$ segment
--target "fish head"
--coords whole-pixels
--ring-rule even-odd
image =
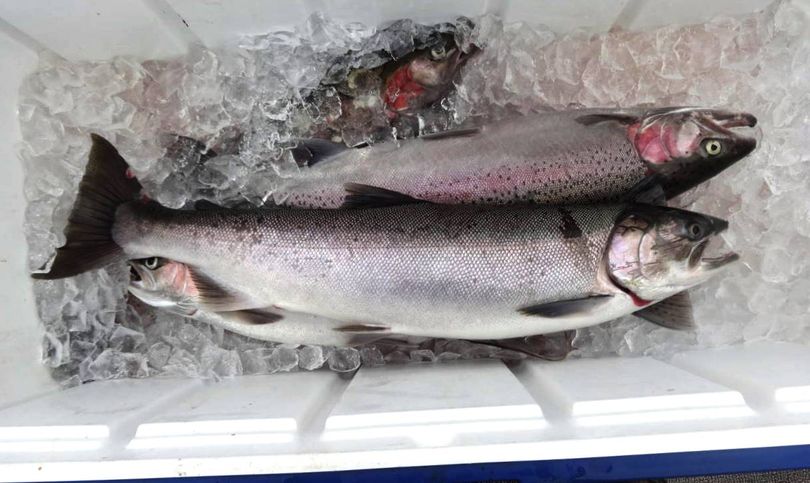
[[[182,263],[159,257],[151,257],[147,258],[137,259],[128,261],[130,268],[130,282],[128,288],[129,292],[147,304],[186,315],[194,315],[195,298],[199,295],[191,276],[188,266]]]
[[[684,107],[653,110],[647,112],[636,122],[629,126],[628,135],[639,155],[646,163],[651,173],[657,174],[667,198],[675,196],[716,175],[752,152],[757,147],[757,139],[750,133],[735,128],[750,128],[756,125],[757,119],[749,113],[713,109]]]
[[[430,47],[418,52],[403,65],[395,70],[385,80],[384,102],[387,109],[390,113],[406,113],[414,111],[426,106],[436,101],[450,88],[455,77],[463,65],[480,50],[476,46],[470,45],[466,51],[457,46],[452,36],[443,36]]]
[[[719,235],[727,228],[728,223],[721,219],[701,214],[673,208],[647,205],[630,205],[620,216],[610,236],[606,257],[608,273],[613,283],[637,301],[659,301],[704,282],[738,259],[738,254],[731,252],[710,256],[707,249],[710,244],[723,246]]]
[[[452,42],[441,42],[414,58],[408,65],[410,76],[413,80],[425,87],[440,87],[450,82],[461,59],[463,54]]]

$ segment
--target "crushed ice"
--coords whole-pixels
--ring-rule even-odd
[[[744,258],[732,272],[693,291],[699,330],[695,333],[673,332],[630,317],[579,331],[575,356],[667,354],[687,348],[720,346],[762,339],[810,341],[810,154],[810,46],[807,20],[798,7],[785,1],[753,16],[717,19],[702,25],[596,35],[578,31],[559,37],[543,27],[504,23],[494,16],[476,17],[474,30],[457,23],[457,38],[483,47],[483,52],[466,66],[458,88],[438,108],[447,120],[459,122],[472,115],[496,116],[506,109],[525,111],[575,106],[690,105],[726,106],[752,112],[759,118],[764,139],[758,151],[709,183],[682,196],[681,204],[731,221],[726,239]],[[377,67],[387,60],[385,52],[406,51],[427,34],[425,29],[406,20],[383,33],[355,24],[344,26],[316,14],[294,31],[250,37],[220,50],[195,49],[182,58],[139,63],[122,57],[106,62],[69,62],[46,55],[21,88],[19,117],[23,140],[20,152],[26,168],[27,234],[31,270],[41,267],[64,240],[62,233],[89,151],[88,132],[97,132],[109,138],[131,164],[150,195],[169,207],[182,207],[199,198],[230,206],[247,203],[261,205],[269,199],[277,178],[295,176],[299,168],[284,149],[296,137],[309,135],[343,113],[334,88],[318,89],[358,67]],[[126,298],[126,272],[112,267],[64,280],[34,283],[39,315],[44,324],[43,360],[66,387],[97,379],[167,375],[214,377],[321,368],[350,373],[360,365],[483,357],[520,358],[517,354],[467,342],[439,340],[400,346],[373,345],[359,348],[297,347],[252,340],[146,307]],[[389,127],[384,116],[343,124],[335,134],[348,144],[372,140],[369,128]]]

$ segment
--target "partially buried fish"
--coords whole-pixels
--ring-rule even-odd
[[[343,204],[345,183],[357,183],[385,188],[428,201],[443,203],[506,203],[528,201],[546,204],[561,204],[632,200],[660,201],[674,197],[716,175],[753,151],[757,140],[732,128],[754,126],[757,120],[751,114],[704,108],[640,109],[586,109],[512,117],[478,128],[425,136],[396,143],[390,142],[354,149],[322,140],[303,141],[292,151],[297,160],[310,164],[295,177],[283,180],[274,193],[276,202],[283,205],[312,208],[337,208]]]
[[[558,207],[531,205],[461,206],[425,203],[387,190],[363,189],[364,203],[373,204],[375,195],[389,203],[398,196],[403,205],[351,210],[173,210],[140,199],[141,186],[113,146],[94,134],[90,158],[65,232],[67,241],[57,252],[49,272],[32,274],[37,279],[63,278],[115,262],[145,260],[143,268],[159,268],[161,259],[175,261],[188,268],[178,282],[194,307],[259,324],[277,323],[288,311],[342,321],[331,330],[363,340],[394,335],[475,339],[501,339],[563,331],[596,324],[631,313],[671,326],[691,325],[691,313],[684,309],[683,291],[706,280],[738,258],[733,252],[715,258],[706,256],[707,243],[728,226],[723,220],[672,208],[633,204]]]
[[[352,71],[340,82],[335,85],[341,105],[341,115],[334,119],[326,119],[326,124],[313,135],[318,138],[342,138],[342,143],[350,146],[371,141],[381,141],[392,137],[392,127],[397,137],[414,137],[420,130],[418,117],[437,113],[426,109],[450,93],[461,69],[480,50],[473,44],[460,47],[451,33],[436,33],[431,43],[420,49],[373,69],[360,69]],[[440,116],[442,123],[449,123],[449,115]]]

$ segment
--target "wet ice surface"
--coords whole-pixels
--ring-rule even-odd
[[[441,106],[440,114],[459,123],[471,115],[496,116],[507,108],[525,111],[572,106],[693,105],[725,106],[752,112],[759,118],[764,140],[759,151],[707,184],[682,197],[681,204],[731,221],[726,240],[744,259],[728,274],[693,291],[699,330],[694,333],[673,332],[631,317],[578,332],[576,356],[667,354],[688,348],[720,346],[764,339],[809,341],[810,275],[810,156],[805,145],[810,136],[810,49],[806,19],[791,3],[783,3],[760,14],[738,18],[721,18],[703,25],[597,35],[576,32],[560,37],[543,28],[521,24],[503,25],[496,17],[478,17],[471,39],[485,49],[465,67],[459,87]],[[349,49],[360,50],[350,61],[359,66],[379,62],[379,56],[361,55],[373,30],[356,25],[345,27],[315,16],[295,31],[254,37],[218,51],[196,49],[183,58],[139,63],[122,58],[100,63],[73,63],[46,57],[22,87],[19,115],[23,139],[21,152],[26,168],[27,230],[31,269],[39,268],[64,241],[62,233],[89,151],[88,132],[99,132],[113,142],[135,170],[150,196],[167,206],[180,207],[201,198],[230,206],[268,201],[277,178],[295,176],[299,168],[284,150],[296,136],[307,136],[343,113],[334,89],[313,90]],[[143,306],[126,298],[126,271],[112,267],[65,280],[34,282],[38,311],[46,329],[42,357],[65,386],[98,379],[168,375],[215,377],[328,367],[345,373],[365,365],[478,357],[516,358],[514,353],[458,341],[434,341],[396,346],[382,344],[354,349],[282,345],[252,340]],[[369,124],[349,125],[341,133],[347,142],[362,140]],[[388,45],[408,39],[401,31]]]

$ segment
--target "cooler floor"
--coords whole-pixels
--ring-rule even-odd
[[[729,349],[683,353],[666,362],[648,358],[582,359],[563,364],[534,361],[510,368],[497,360],[362,368],[350,379],[325,371],[241,377],[217,382],[175,379],[122,380],[93,383],[29,400],[0,410],[0,481],[167,477],[174,476],[282,473],[507,461],[540,460],[810,444],[810,348],[791,344],[765,343]]]

